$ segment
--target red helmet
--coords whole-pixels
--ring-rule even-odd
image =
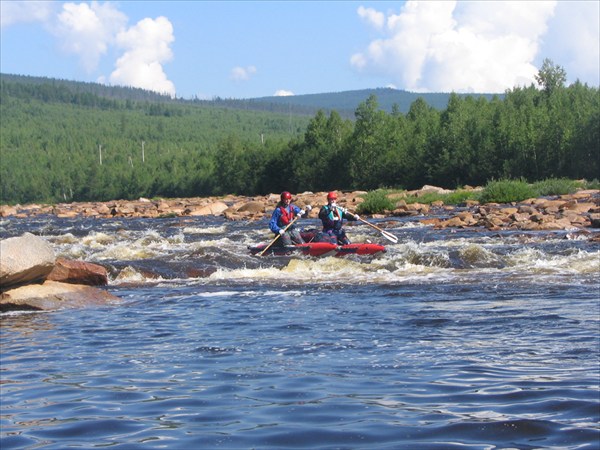
[[[337,198],[337,193],[333,191],[327,194],[327,200],[329,201],[338,199]]]
[[[286,200],[291,200],[292,198],[291,192],[285,191],[281,193],[280,197],[281,201]]]

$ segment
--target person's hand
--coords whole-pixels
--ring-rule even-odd
[[[306,215],[307,213],[308,212],[304,209],[302,209],[301,211],[300,209],[299,215],[300,217]]]
[[[360,220],[360,216],[358,214],[354,214],[355,220]]]
[[[280,229],[279,232],[280,235],[282,235],[286,232],[285,231],[284,229]]]
[[[343,213],[346,214],[348,213],[348,209],[346,208],[342,208]]]
[[[312,206],[310,205],[308,205],[305,207],[306,211],[310,212],[312,210]]]

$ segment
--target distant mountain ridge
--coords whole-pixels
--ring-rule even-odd
[[[280,97],[274,96],[249,99],[248,102],[261,103],[270,103],[284,105],[291,105],[331,110],[336,110],[340,112],[354,112],[360,103],[364,102],[370,95],[376,95],[379,107],[386,112],[391,113],[395,104],[400,112],[407,113],[412,103],[419,98],[423,98],[427,104],[436,109],[441,110],[446,108],[450,93],[417,93],[389,88],[375,88],[371,89],[356,90],[328,93],[299,95]],[[498,94],[456,94],[462,97],[470,96],[477,97],[484,97],[489,100]]]
[[[217,106],[234,109],[255,110],[304,115],[314,115],[319,109],[327,112],[336,111],[343,117],[352,118],[357,107],[372,95],[376,96],[380,109],[391,113],[395,105],[400,112],[405,114],[409,111],[411,104],[419,98],[423,98],[427,104],[436,109],[441,110],[445,109],[451,93],[418,93],[390,88],[377,88],[316,94],[307,94],[288,96],[271,96],[243,99],[224,98],[216,97],[210,100],[173,98],[167,95],[139,88],[106,85],[98,83],[74,81],[50,78],[7,74],[0,74],[0,80],[4,82],[37,85],[49,84],[55,87],[63,87],[74,93],[86,93],[112,99],[180,104],[200,104],[206,106]],[[502,98],[503,94],[479,93],[481,94],[455,94],[461,97],[484,97],[489,100],[496,96]]]

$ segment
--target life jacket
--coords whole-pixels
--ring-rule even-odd
[[[286,226],[294,219],[295,215],[293,208],[292,208],[290,204],[289,209],[289,210],[284,207],[285,206],[280,206],[281,215],[279,220],[280,226],[282,225]]]
[[[337,206],[333,207],[328,205],[324,205],[327,211],[327,218],[331,221],[333,225],[333,229],[337,231],[341,229],[342,225],[343,212],[341,208]],[[339,220],[335,220],[336,216]]]

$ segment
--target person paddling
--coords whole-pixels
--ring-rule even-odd
[[[336,239],[338,244],[342,245],[351,244],[343,228],[343,219],[350,221],[355,221],[361,218],[356,214],[349,213],[348,210],[337,205],[337,193],[332,191],[327,194],[327,204],[322,207],[319,212],[319,219],[321,219],[323,227],[323,233],[333,239]]]
[[[280,200],[273,212],[269,224],[270,230],[276,235],[281,235],[279,241],[279,245],[288,246],[295,244],[301,244],[305,243],[298,229],[293,225],[286,229],[290,223],[296,219],[305,215],[313,208],[309,204],[303,209],[293,204],[291,192],[285,191],[280,194]]]

